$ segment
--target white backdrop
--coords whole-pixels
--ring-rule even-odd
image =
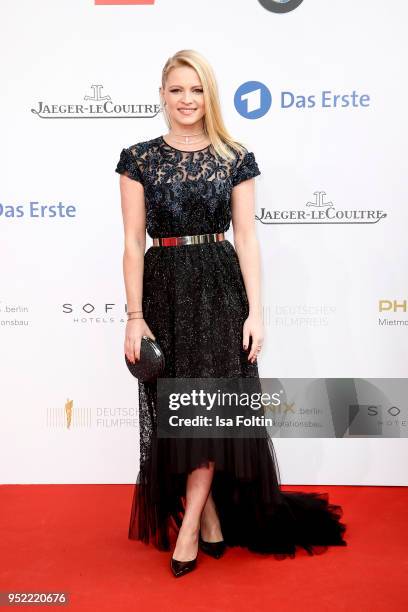
[[[267,10],[256,0],[223,0],[192,5],[191,0],[158,0],[149,6],[95,6],[93,0],[3,0],[1,32],[1,166],[0,219],[2,268],[0,298],[1,437],[0,480],[4,483],[134,483],[138,469],[137,385],[126,369],[123,356],[125,296],[122,272],[123,235],[118,175],[114,172],[121,148],[168,132],[158,108],[160,77],[165,60],[179,49],[192,48],[202,53],[215,68],[227,129],[254,152],[262,174],[256,179],[257,229],[262,251],[263,296],[266,338],[259,364],[262,377],[408,377],[407,303],[395,311],[379,312],[379,300],[408,300],[407,269],[407,168],[406,73],[408,5],[402,0],[389,3],[379,0],[306,0],[296,9],[283,15]],[[294,439],[275,439],[282,481],[287,484],[341,484],[408,485],[406,439]],[[269,110],[261,105],[259,117],[245,116],[245,107],[233,101],[250,80],[273,97]],[[276,222],[283,211],[328,211],[340,215],[341,223]],[[322,93],[365,96],[366,106],[321,106]],[[315,107],[281,106],[281,91],[316,99]],[[358,211],[373,211],[371,220],[385,215],[376,222],[360,223]],[[52,209],[39,209],[62,203],[63,213],[53,216]],[[347,210],[357,215],[357,219],[344,219]],[[270,213],[266,224],[263,209]]]

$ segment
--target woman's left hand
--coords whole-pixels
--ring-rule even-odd
[[[249,314],[248,318],[245,321],[243,327],[243,346],[244,350],[247,350],[249,343],[249,338],[252,337],[252,341],[251,350],[247,359],[253,363],[256,359],[259,352],[262,348],[264,337],[264,328],[261,315]]]

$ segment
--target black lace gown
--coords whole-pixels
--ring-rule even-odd
[[[133,497],[128,538],[153,543],[159,550],[170,550],[183,517],[187,474],[195,468],[215,462],[212,492],[219,516],[224,539],[229,546],[244,546],[253,551],[293,557],[299,545],[312,554],[330,545],[344,545],[345,524],[340,522],[342,507],[329,503],[327,493],[308,493],[296,491],[281,491],[278,464],[270,435],[263,438],[185,439],[168,439],[157,436],[157,383],[139,383],[140,465]],[[247,296],[237,254],[231,242],[226,240],[207,244],[149,247],[144,258],[143,295],[142,305],[145,319],[165,354],[166,366],[163,377],[259,378],[257,362],[250,363],[242,346],[242,328],[249,311]],[[246,150],[228,162],[217,157],[211,146],[192,152],[181,151],[169,145],[161,136],[148,141],[140,142],[122,150],[116,171],[142,183],[144,187],[147,231],[151,238],[224,232],[229,228],[231,219],[231,191],[236,184],[261,174],[253,153]]]

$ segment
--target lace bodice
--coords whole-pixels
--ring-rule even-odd
[[[261,174],[253,153],[245,149],[245,153],[236,153],[233,161],[221,160],[215,153],[211,145],[196,151],[184,151],[177,149],[166,143],[162,136],[150,140],[137,143],[122,150],[115,171],[142,183],[144,189],[146,212],[146,229],[150,238],[221,232],[226,232],[230,226],[231,216],[231,196],[233,187],[242,181]]]

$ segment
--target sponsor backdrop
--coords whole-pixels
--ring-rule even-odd
[[[407,192],[406,28],[408,5],[402,0],[390,3],[379,0],[224,0],[216,2],[167,1],[7,0],[2,2],[1,49],[1,168],[0,217],[2,270],[0,295],[1,369],[1,481],[8,483],[134,483],[139,462],[137,385],[124,364],[125,296],[122,273],[123,235],[118,176],[114,171],[122,148],[167,132],[159,104],[160,75],[165,60],[179,49],[193,48],[203,53],[215,67],[226,125],[256,156],[262,174],[256,181],[256,225],[262,252],[263,297],[266,338],[259,364],[261,377],[323,379],[406,378],[408,369]],[[398,420],[398,435],[307,437],[274,437],[284,484],[408,484],[406,430],[407,400],[391,415]]]

